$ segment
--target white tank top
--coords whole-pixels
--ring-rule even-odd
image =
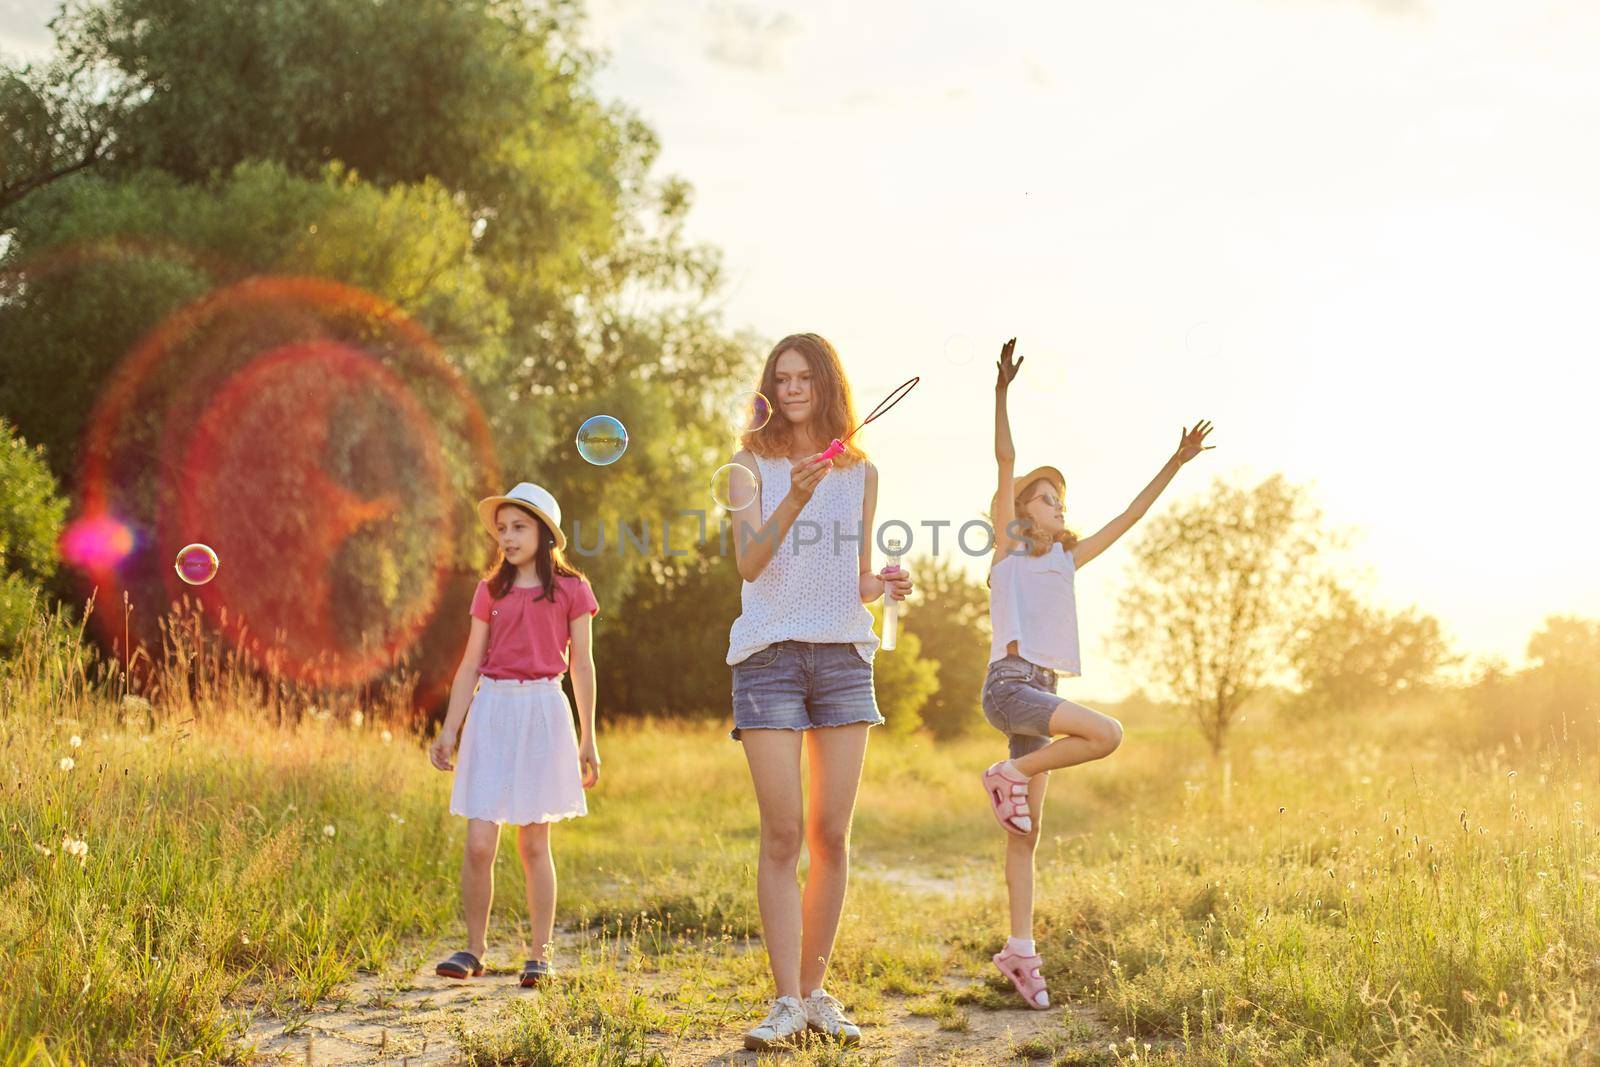
[[[1054,542],[1042,556],[1020,554],[1003,556],[990,570],[990,615],[993,633],[989,663],[1007,656],[1010,641],[1018,642],[1017,654],[1033,664],[1073,676],[1081,674],[1074,588],[1075,560],[1060,542]]]
[[[859,462],[846,467],[835,467],[823,477],[756,581],[741,583],[741,613],[731,627],[727,664],[732,665],[782,639],[821,643],[853,643],[864,660],[870,663],[878,646],[871,613],[860,599],[859,537],[871,535],[861,527],[867,463]],[[765,524],[790,490],[792,464],[787,457],[756,457],[761,485],[760,526]],[[732,536],[739,536],[736,524]]]

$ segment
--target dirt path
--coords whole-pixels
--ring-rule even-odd
[[[521,990],[511,969],[487,972],[482,978],[460,983],[434,975],[433,964],[449,952],[445,945],[419,943],[409,948],[391,971],[362,974],[311,1011],[286,1017],[260,1013],[250,1022],[247,1038],[263,1061],[327,1066],[364,1064],[444,1065],[460,1062],[453,1036],[456,1024],[475,1030],[492,1027],[501,1013],[519,1001],[540,998],[538,990]],[[947,1007],[938,1018],[927,1014],[930,997],[884,997],[887,1021],[865,1026],[859,1062],[886,1064],[977,1064],[1014,1062],[1031,1056],[1051,1060],[1071,1048],[1089,1046],[1104,1051],[1108,1033],[1090,1009],[1073,1006],[1038,1013],[1021,1007],[996,1009],[973,1004]],[[756,1018],[731,1020],[724,1026],[691,1025],[679,1028],[689,1034],[651,1034],[650,1048],[672,1065],[754,1064],[759,1057],[741,1049],[742,1029]],[[671,972],[642,971],[629,975],[642,983],[642,991],[675,1012],[685,978]],[[560,958],[576,959],[587,943],[583,934],[563,934]],[[950,975],[946,989],[956,990],[973,984],[968,977]]]
[[[326,1066],[359,1064],[442,1065],[462,1062],[455,1040],[456,1027],[489,1033],[518,1002],[539,1000],[541,991],[520,989],[514,969],[502,966],[464,983],[435,976],[433,966],[457,945],[421,941],[408,945],[386,972],[361,974],[310,1011],[287,1016],[257,1013],[249,1024],[246,1043],[254,1045],[262,1061]],[[864,1039],[853,1059],[865,1064],[926,1065],[972,1065],[1056,1060],[1069,1051],[1088,1053],[1083,1062],[1098,1062],[1118,1036],[1092,1006],[1071,1004],[1044,1011],[1027,1010],[1010,996],[995,997],[966,974],[948,973],[937,991],[955,997],[886,995],[874,1010],[858,1012]],[[667,1009],[672,1025],[649,1035],[649,1048],[672,1065],[715,1065],[775,1062],[742,1049],[742,1031],[759,1020],[759,1008],[724,1019],[704,989],[695,988],[693,968],[630,966],[626,948],[585,931],[561,931],[557,937],[557,959],[625,969],[627,985]],[[918,869],[864,867],[859,874],[919,893],[949,896],[969,887],[959,875],[936,876]],[[759,941],[743,947],[759,951]]]

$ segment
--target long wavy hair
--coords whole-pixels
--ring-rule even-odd
[[[582,572],[567,560],[562,550],[557,546],[555,537],[549,526],[530,509],[506,502],[499,507],[514,507],[533,518],[539,533],[534,564],[543,590],[538,598],[554,601],[556,592],[555,576],[583,577]],[[519,569],[507,561],[502,550],[485,576],[491,596],[495,599],[503,598],[513,586]]]
[[[830,342],[816,333],[791,334],[776,343],[766,359],[758,389],[774,408],[774,414],[762,428],[744,433],[741,443],[745,449],[763,457],[788,456],[793,444],[793,426],[778,410],[776,363],[783,352],[793,350],[805,358],[811,371],[814,416],[812,422],[814,435],[825,441],[840,438],[855,427],[856,415],[850,387],[837,352]],[[835,465],[848,466],[866,459],[866,453],[853,440],[845,442],[845,452],[834,460]]]
[[[1015,487],[1013,514],[1022,525],[1019,538],[1028,545],[1028,555],[1041,556],[1047,552],[1053,543],[1060,542],[1064,550],[1070,552],[1079,540],[1078,534],[1068,528],[1053,536],[1039,529],[1033,521],[1026,516],[1024,506],[1040,485],[1056,488],[1055,483],[1046,477],[1037,477],[1021,487]],[[997,519],[997,507],[990,512],[989,520],[992,527]],[[1006,531],[996,529],[996,537]]]

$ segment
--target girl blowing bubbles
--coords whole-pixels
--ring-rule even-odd
[[[1123,731],[1118,721],[1055,694],[1057,675],[1078,676],[1080,669],[1074,589],[1075,572],[1110,546],[1143,516],[1182,465],[1210,447],[1202,444],[1211,427],[1205,420],[1182,432],[1176,452],[1124,512],[1087,539],[1080,540],[1064,526],[1064,477],[1054,467],[1040,467],[1016,479],[1006,393],[1023,360],[1013,361],[1014,338],[1003,346],[997,368],[994,435],[999,482],[991,510],[997,538],[989,576],[992,637],[989,666],[982,692],[982,707],[989,722],[1008,736],[1010,758],[990,766],[981,777],[995,816],[1008,834],[1005,868],[1008,889],[1011,937],[993,960],[1031,1007],[1044,1009],[1050,1005],[1032,932],[1034,861],[1049,771],[1106,757],[1120,745]]]
[[[551,822],[587,814],[584,791],[598,782],[600,761],[594,739],[595,670],[591,650],[591,617],[598,608],[593,592],[580,572],[565,560],[558,504],[545,489],[524,481],[505,495],[481,500],[478,514],[501,548],[501,558],[474,594],[467,646],[453,683],[447,717],[429,752],[434,767],[455,772],[450,811],[469,819],[461,878],[468,946],[437,966],[436,974],[460,979],[482,975],[493,888],[493,867],[502,823],[517,824],[534,944],[519,981],[530,987],[549,974],[557,883],[548,838]],[[560,681],[568,666],[569,650],[581,729],[580,741]],[[459,770],[450,762],[464,718]]]
[[[911,591],[910,572],[872,573],[873,522],[878,482],[876,469],[853,443],[836,459],[820,460],[831,438],[841,437],[856,423],[848,384],[835,348],[815,333],[786,336],[768,355],[759,389],[780,412],[766,426],[746,434],[735,461],[756,476],[755,485],[734,485],[738,495],[754,502],[733,512],[742,608],[730,631],[734,738],[743,742],[760,813],[760,846],[757,873],[759,911],[777,997],[764,1021],[746,1034],[745,1047],[761,1051],[787,1044],[810,1028],[846,1045],[859,1042],[860,1030],[823,986],[846,891],[850,825],[871,726],[884,721],[875,704],[872,662],[878,643],[866,605],[886,593],[902,600]],[[803,839],[811,860],[803,892],[797,883],[797,864]],[[811,771],[809,806],[803,802],[800,760],[804,748]]]

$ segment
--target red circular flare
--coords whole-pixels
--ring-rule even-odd
[[[284,674],[313,684],[350,685],[372,680],[412,646],[434,610],[456,554],[456,518],[466,499],[500,480],[486,421],[472,396],[428,335],[394,306],[361,290],[315,278],[256,278],[218,291],[173,314],[142,339],[109,383],[90,418],[81,460],[82,509],[87,516],[118,515],[134,526],[154,551],[136,551],[121,570],[91,572],[101,598],[128,595],[147,625],[180,594],[197,600],[235,647],[269,657]],[[227,580],[198,587],[183,586],[171,564],[176,547],[203,541],[228,562]],[[107,639],[120,640],[124,619],[96,613]]]

